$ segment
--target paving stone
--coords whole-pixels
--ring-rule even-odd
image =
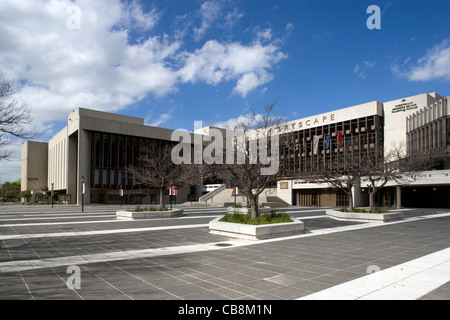
[[[378,227],[319,235],[309,234],[287,240],[281,239],[249,243],[244,246],[219,247],[214,245],[207,251],[195,251],[196,244],[224,243],[233,239],[211,234],[206,226],[184,229],[177,228],[197,224],[206,224],[212,218],[202,218],[210,208],[193,209],[187,215],[199,215],[194,219],[181,219],[135,222],[116,222],[110,206],[87,207],[88,213],[104,216],[94,218],[76,213],[74,208],[60,207],[50,213],[43,208],[32,208],[43,212],[28,220],[17,220],[14,227],[2,227],[13,223],[0,214],[0,236],[13,235],[23,237],[9,240],[0,240],[0,273],[2,284],[0,291],[0,299],[135,299],[296,299],[367,275],[367,267],[377,265],[382,270],[449,247],[450,217],[439,218],[384,225]],[[66,273],[67,265],[48,264],[61,258],[68,262],[81,262],[81,290],[68,290],[65,281],[71,275]],[[305,219],[305,226],[313,231],[345,227],[361,226],[361,223],[351,223],[325,218]],[[447,283],[420,298],[450,300],[450,290]],[[81,232],[106,230],[111,233],[74,236],[45,236],[49,233]],[[165,256],[166,249],[190,245],[193,250]],[[13,207],[9,218],[24,218],[28,208]],[[29,260],[33,261],[26,264],[38,268],[18,272],[13,269]],[[160,250],[157,256],[140,255],[148,249]],[[149,231],[120,232],[124,229],[139,230],[136,228],[154,228]],[[50,216],[59,218],[52,221],[39,218]],[[424,215],[423,210],[408,215]],[[311,216],[306,207],[303,215]],[[173,229],[154,229],[167,226]],[[41,237],[32,237],[41,232]],[[73,216],[63,215],[70,212]],[[105,257],[113,260],[104,261]]]

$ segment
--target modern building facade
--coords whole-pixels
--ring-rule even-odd
[[[401,150],[409,155],[432,159],[436,162],[432,171],[418,174],[415,180],[401,186],[391,182],[378,194],[377,205],[389,207],[397,206],[442,207],[450,207],[450,203],[447,195],[450,194],[450,165],[449,161],[450,143],[448,97],[442,97],[436,93],[428,93],[382,103],[376,101],[290,122],[285,125],[288,144],[281,148],[281,165],[282,176],[278,183],[278,197],[291,204],[310,206],[348,206],[348,197],[341,191],[330,188],[328,184],[311,183],[301,177],[315,172],[321,164],[331,170],[343,155],[341,146],[347,146],[351,157],[362,158],[368,154],[374,157],[374,163],[383,159],[384,155],[394,148]],[[367,183],[362,182],[353,189],[355,206],[368,206]]]
[[[21,158],[21,189],[35,192],[40,191],[47,185],[48,173],[48,143],[29,141],[23,145],[22,149]]]
[[[47,172],[46,179],[41,178],[38,185],[32,186],[37,189],[47,186],[49,190],[54,190],[55,198],[79,205],[83,199],[84,204],[95,203],[120,203],[119,189],[124,189],[123,201],[129,203],[156,202],[157,192],[142,188],[125,169],[129,165],[137,163],[140,148],[145,145],[171,143],[171,136],[172,130],[144,125],[144,119],[91,110],[80,108],[70,113],[68,119],[68,124],[47,143],[41,143],[30,141],[24,144],[22,151],[22,190],[29,190],[30,185],[26,180],[40,172]],[[29,150],[34,150],[37,144],[44,145],[48,153],[48,158],[32,156]],[[180,199],[187,197],[186,192],[180,188],[178,195]]]
[[[332,168],[343,158],[350,155],[341,151],[345,147],[353,158],[371,157],[376,161],[382,161],[385,153],[392,148],[401,148],[410,155],[432,158],[436,160],[435,170],[420,175],[415,181],[407,185],[388,184],[377,200],[379,206],[399,206],[404,205],[450,207],[448,197],[450,185],[450,116],[446,97],[442,97],[436,93],[427,93],[382,103],[375,101],[284,123],[281,130],[277,190],[277,197],[288,204],[311,206],[348,206],[348,196],[328,185],[309,183],[301,177],[317,173],[320,168]],[[119,190],[124,189],[126,203],[156,203],[158,191],[137,184],[135,178],[126,172],[125,168],[132,164],[137,165],[140,151],[143,146],[152,145],[158,148],[171,143],[172,130],[144,125],[144,119],[79,108],[70,113],[67,125],[47,143],[29,141],[24,144],[22,152],[22,190],[39,189],[46,186],[61,198],[71,203],[120,203]],[[177,203],[199,198],[199,192],[205,186],[198,186],[197,191],[190,185],[179,189]],[[367,186],[362,182],[353,188],[355,205],[363,206],[368,204]],[[418,201],[423,193],[423,199],[432,196],[434,201]]]

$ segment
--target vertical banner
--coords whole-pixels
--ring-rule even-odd
[[[318,148],[319,136],[315,135],[314,134],[313,141],[313,150],[314,154],[317,154]]]
[[[305,148],[306,149],[307,148],[307,144],[305,138],[303,138],[303,145]]]
[[[341,149],[343,137],[343,133],[342,131],[338,131],[338,151],[342,150]]]
[[[330,146],[330,136],[329,134],[325,134],[324,139],[324,151],[327,152],[329,150]]]

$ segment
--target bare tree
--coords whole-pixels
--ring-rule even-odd
[[[30,139],[36,136],[36,132],[34,128],[31,128],[32,119],[31,118],[26,103],[19,101],[17,97],[20,90],[12,81],[8,81],[3,78],[3,75],[0,71],[0,149],[1,149],[15,142],[13,138]],[[0,159],[9,159],[14,155],[10,152],[3,151],[0,155]]]
[[[419,160],[413,157],[409,157],[405,154],[403,145],[396,146],[392,146],[389,150],[384,152],[384,157],[379,153],[381,148],[372,148],[360,153],[352,151],[355,146],[347,142],[338,152],[336,159],[331,163],[319,162],[313,174],[301,177],[310,182],[327,184],[332,187],[341,190],[348,196],[349,202],[348,210],[353,211],[353,195],[352,190],[357,183],[367,184],[369,196],[369,204],[371,214],[375,211],[375,195],[390,182],[394,181],[400,184],[405,184],[411,182],[420,171],[434,164],[428,161]]]
[[[196,183],[198,169],[194,165],[178,164],[173,164],[171,157],[172,144],[167,144],[159,145],[158,143],[154,143],[141,148],[137,165],[131,165],[126,168],[127,172],[135,177],[137,183],[145,185],[150,188],[159,188],[160,208],[163,208],[164,204],[164,192],[172,186],[179,185],[190,185]]]
[[[233,140],[227,137],[226,144],[224,151],[225,159],[224,163],[214,165],[217,175],[226,180],[232,181],[233,185],[238,187],[247,197],[250,203],[252,219],[258,217],[258,199],[260,194],[272,183],[276,181],[276,175],[278,171],[279,156],[278,133],[280,126],[285,117],[273,114],[274,102],[264,107],[264,113],[251,112],[241,121],[234,126],[233,130],[228,130],[227,135],[232,134]],[[217,156],[217,154],[212,154],[212,157]]]
[[[364,173],[363,169],[367,168],[374,164],[378,164],[383,161],[382,151],[381,146],[375,145],[375,142],[371,147],[368,143],[366,148],[362,147],[367,140],[365,136],[359,137],[354,137],[348,136],[334,144],[330,140],[326,151],[324,149],[324,157],[318,157],[312,164],[310,172],[304,172],[301,178],[309,182],[325,184],[330,188],[341,190],[347,196],[348,202],[348,211],[354,211],[354,198],[353,193],[354,187],[358,185]]]
[[[403,185],[414,181],[417,174],[431,166],[432,166],[432,162],[418,159],[414,157],[408,156],[404,153],[405,148],[402,145],[393,147],[385,153],[384,161],[374,162],[371,157],[364,157],[361,162],[360,170],[361,172],[362,182],[367,182],[369,197],[370,212],[374,214],[375,208],[375,196],[377,192],[386,186],[389,182],[393,181]]]
[[[352,154],[351,148],[348,144],[341,148],[335,161],[332,166],[326,165],[321,161],[315,169],[315,173],[311,175],[307,175],[302,177],[304,180],[315,183],[321,183],[326,184],[333,188],[340,190],[348,196],[348,210],[352,212],[354,208],[353,199],[353,189],[355,185],[360,179],[362,174],[361,167],[361,158]]]

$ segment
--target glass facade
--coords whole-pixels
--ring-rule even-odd
[[[382,117],[378,115],[364,117],[287,133],[280,138],[280,164],[279,177],[286,179],[303,179],[307,176],[311,177],[318,176],[322,170],[331,171],[336,170],[338,166],[344,163],[357,163],[369,156],[373,164],[383,160],[383,147],[384,143],[383,130],[384,123]],[[305,206],[335,206],[346,207],[349,203],[348,195],[336,189],[319,188],[321,189],[293,189],[293,204]],[[344,157],[351,157],[351,161]]]
[[[142,192],[136,192],[127,197],[126,202],[139,203],[139,198],[145,197],[148,192],[148,186],[136,183],[136,178],[126,171],[126,167],[139,165],[139,158],[141,149],[153,144],[157,149],[170,142],[161,140],[132,136],[101,132],[90,131],[90,146],[91,150],[90,154],[90,183],[92,203],[100,203],[121,202],[117,192],[121,187],[126,190],[137,190]],[[112,194],[110,190],[116,190]]]
[[[374,158],[374,162],[383,161],[383,117],[376,115],[366,117],[291,132],[282,135],[280,139],[280,167],[279,176],[285,178],[300,178],[305,175],[314,175],[322,168],[326,168],[333,171],[340,157],[349,156],[359,158],[369,155]],[[343,152],[345,146],[347,152]]]

